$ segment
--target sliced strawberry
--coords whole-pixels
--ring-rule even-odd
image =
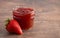
[[[6,26],[6,30],[10,33],[21,34],[23,33],[21,28],[17,21],[15,20],[10,20],[8,24]]]

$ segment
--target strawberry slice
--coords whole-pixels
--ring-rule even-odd
[[[8,21],[6,25],[6,30],[10,33],[19,34],[19,35],[23,34],[22,30],[20,26],[16,20],[9,20],[8,18],[7,22]]]

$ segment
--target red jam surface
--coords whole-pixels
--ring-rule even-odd
[[[19,8],[13,11],[13,18],[18,21],[18,23],[22,26],[20,27],[24,30],[27,30],[33,26],[34,16],[34,12],[32,8]]]

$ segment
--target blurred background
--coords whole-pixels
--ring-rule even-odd
[[[60,13],[59,12],[60,12],[60,0],[0,0],[0,13],[2,14],[0,16],[2,15],[5,15],[7,13],[7,15],[10,15],[11,11],[15,8],[19,7],[19,6],[22,7],[23,6],[23,7],[31,7],[34,8],[34,9],[36,13],[39,13],[40,14],[40,13],[45,15],[45,18],[42,19],[48,20],[50,19],[50,20],[53,19],[53,20],[60,20],[60,18],[58,19],[59,16],[56,16],[56,15],[59,15]],[[5,14],[2,13],[3,11]],[[7,13],[7,12],[10,12],[10,13]],[[55,14],[55,16],[54,15]],[[56,16],[56,18],[55,17]],[[36,11],[37,11],[37,12]],[[53,17],[52,16],[53,16]],[[53,18],[54,17],[54,18]],[[47,19],[48,18],[48,19]]]
[[[60,0],[0,0],[0,38],[60,38]],[[12,12],[15,8],[19,7],[23,7],[21,6],[26,7],[30,7],[34,9],[35,13],[35,19],[34,26],[32,30],[25,33],[24,34],[24,35],[19,36],[15,35],[11,35],[7,34],[6,29],[5,31],[4,21],[8,18],[12,18]]]

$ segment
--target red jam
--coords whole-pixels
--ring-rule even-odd
[[[33,26],[34,16],[34,12],[32,8],[19,8],[13,11],[13,18],[18,21],[18,23],[22,26],[20,27],[24,30],[27,30]]]

